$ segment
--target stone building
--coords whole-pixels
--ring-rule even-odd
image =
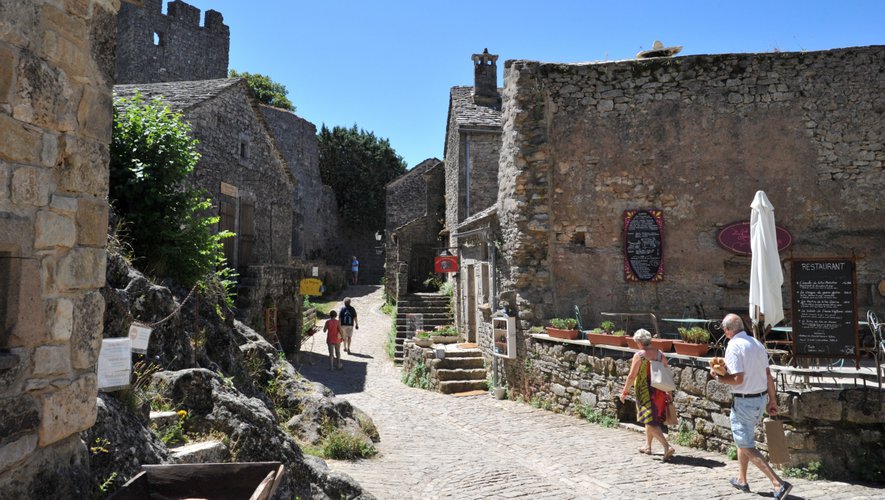
[[[294,206],[293,193],[295,181],[288,164],[281,154],[257,101],[243,78],[122,85],[114,86],[115,97],[130,97],[139,91],[144,99],[159,98],[184,117],[191,126],[201,157],[188,181],[192,187],[204,190],[213,203],[213,208],[220,217],[219,230],[231,230],[237,236],[224,240],[224,252],[228,261],[240,274],[237,303],[239,317],[258,331],[264,331],[264,308],[272,304],[286,317],[285,323],[294,322],[300,307],[292,291],[297,289],[298,270],[292,266],[291,250]]]
[[[200,10],[179,0],[169,2],[166,15],[162,13],[163,0],[144,0],[143,6],[123,5],[118,15],[118,41],[116,65],[116,84],[217,79],[227,77],[230,34],[228,26],[224,24],[222,14],[214,10],[206,11],[203,26],[200,26]]]
[[[489,292],[476,293],[477,284],[494,282],[494,267],[490,267],[489,238],[493,235],[486,230],[489,226],[487,219],[496,204],[498,189],[498,164],[502,139],[502,110],[501,89],[497,87],[497,55],[489,54],[487,49],[481,54],[473,54],[474,74],[474,85],[453,87],[450,93],[445,150],[446,214],[444,231],[449,239],[449,247],[456,249],[460,259],[461,271],[455,287],[456,300],[461,304],[455,310],[456,320],[466,332],[468,340],[475,340],[476,307],[484,302],[477,298]]]
[[[88,452],[78,433],[92,426],[96,416],[96,366],[101,337],[104,302],[98,290],[105,282],[108,174],[116,14],[119,0],[87,0],[75,2],[36,1],[0,3],[0,430],[0,496],[7,498],[81,498],[92,492],[88,472]]]
[[[289,111],[268,106],[262,104],[260,108],[281,153],[286,160],[296,181],[294,196],[295,213],[293,215],[292,256],[308,260],[322,259],[331,262],[340,262],[347,258],[340,246],[338,235],[340,231],[335,194],[330,186],[323,184],[320,176],[318,144],[315,125]]]
[[[456,278],[456,317],[464,336],[490,348],[488,317],[499,308],[519,316],[521,331],[557,316],[572,316],[577,306],[587,329],[602,321],[601,312],[654,312],[660,317],[702,314],[717,319],[729,312],[747,313],[750,259],[724,249],[716,242],[721,229],[737,221],[747,221],[755,190],[765,190],[775,206],[777,223],[792,235],[793,243],[781,258],[857,257],[857,311],[883,307],[882,218],[875,215],[882,205],[883,165],[882,47],[860,47],[817,52],[709,55],[579,64],[508,61],[501,108],[469,99],[470,89],[453,88],[449,114],[446,155],[446,229],[463,262]],[[663,271],[659,279],[631,281],[625,269],[625,214],[648,208],[663,217]],[[477,79],[475,95],[482,86],[480,74],[494,56],[475,55]],[[789,265],[785,264],[784,302],[789,319],[791,299]],[[497,198],[488,206],[481,195],[496,185]],[[495,172],[494,183],[485,174]]]
[[[387,296],[397,300],[406,294],[422,291],[423,281],[434,273],[433,259],[447,243],[440,235],[445,215],[445,170],[443,162],[435,158],[428,158],[386,186],[386,197],[385,286]]]
[[[755,191],[764,190],[775,207],[776,223],[792,233],[793,245],[781,258],[857,256],[858,308],[862,315],[868,307],[885,305],[877,286],[883,278],[885,235],[881,213],[885,183],[885,81],[882,76],[885,46],[810,52],[706,55],[586,64],[554,64],[526,61],[507,61],[497,209],[502,241],[502,288],[515,294],[509,301],[525,324],[541,324],[545,318],[568,315],[579,305],[587,323],[599,322],[599,311],[650,311],[680,317],[688,306],[700,305],[710,318],[747,310],[750,258],[724,250],[717,243],[717,233],[731,222],[748,220]],[[625,210],[656,209],[663,215],[663,275],[660,281],[628,281],[625,271]],[[789,264],[784,288],[786,308],[790,307]]]

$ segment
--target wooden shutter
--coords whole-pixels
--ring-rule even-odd
[[[220,217],[219,224],[219,231],[230,231],[236,233],[236,207],[237,199],[231,196],[223,194],[220,195],[219,215]],[[233,268],[237,266],[236,253],[236,237],[223,239],[223,250],[228,266]]]
[[[238,267],[251,265],[252,261],[253,244],[255,239],[254,208],[254,202],[251,201],[241,200],[240,205],[240,221],[239,244],[239,254]]]

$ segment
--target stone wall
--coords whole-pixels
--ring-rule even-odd
[[[788,391],[778,393],[778,401],[784,420],[792,467],[819,461],[830,478],[881,480],[885,477],[885,449],[881,444],[885,434],[885,409],[876,389],[860,387],[802,390],[788,387]],[[617,415],[621,421],[635,422],[635,407],[632,399],[622,406],[615,402],[629,372],[631,352],[602,348],[593,348],[528,338],[522,343],[525,355],[516,360],[501,361],[511,399],[520,397],[551,411],[578,415],[582,409],[589,408],[608,415]],[[724,452],[732,445],[729,417],[731,397],[728,387],[709,378],[706,362],[698,359],[673,355],[667,358],[677,382],[675,398],[682,430],[688,433],[693,447]],[[767,450],[763,435],[758,429],[756,439],[761,450]]]
[[[500,130],[490,130],[460,131],[453,119],[450,119],[446,150],[445,196],[446,200],[446,225],[452,233],[459,223],[495,204],[498,190],[498,164],[501,141]]]
[[[104,285],[107,234],[108,150],[111,134],[111,95],[117,0],[56,1],[0,2],[0,318],[0,477],[3,498],[80,498],[90,496],[87,451],[77,433],[90,427],[95,420],[97,387],[96,369],[105,303],[97,290]]]
[[[144,6],[123,5],[117,19],[118,41],[116,67],[116,84],[216,79],[227,77],[230,39],[229,27],[224,24],[222,14],[214,10],[206,11],[204,24],[200,27],[200,10],[181,1],[168,2],[168,15],[162,14],[163,0],[144,0]]]
[[[269,266],[257,265],[248,267],[239,277],[240,283],[239,294],[237,298],[238,317],[245,323],[264,336],[271,344],[278,340],[286,353],[295,353],[298,348],[298,335],[301,330],[303,307],[298,292],[298,285],[301,275],[300,269],[289,266]],[[276,308],[277,318],[277,338],[268,334],[267,308]]]
[[[885,304],[875,287],[883,277],[885,236],[879,212],[885,180],[885,91],[882,76],[885,46],[798,53],[732,54],[584,64],[555,64],[508,60],[504,93],[504,121],[498,201],[505,257],[504,287],[515,293],[514,301],[521,318],[537,325],[541,319],[570,314],[575,304],[581,306],[587,323],[597,323],[599,310],[654,311],[662,314],[682,314],[686,306],[700,304],[710,316],[747,308],[749,259],[723,250],[715,243],[718,230],[731,222],[748,219],[755,190],[764,189],[775,207],[776,221],[794,236],[792,257],[857,256],[858,309]],[[622,228],[625,209],[660,208],[664,215],[664,280],[658,283],[625,282]],[[789,308],[789,273],[785,283],[785,306]]]
[[[277,146],[287,161],[296,181],[294,193],[295,205],[293,236],[293,256],[309,259],[327,259],[333,262],[344,258],[340,245],[340,233],[336,200],[334,192],[331,187],[322,183],[319,168],[319,152],[315,125],[288,111],[263,105],[261,109],[272,133],[276,139]]]

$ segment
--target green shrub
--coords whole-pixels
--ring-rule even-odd
[[[403,374],[402,382],[410,387],[417,387],[425,390],[430,388],[430,373],[428,368],[423,361],[419,361],[414,364],[412,370]]]
[[[335,429],[323,438],[320,446],[324,457],[328,459],[334,459],[347,460],[363,458],[368,458],[374,456],[377,452],[373,445],[365,442],[357,437],[339,429]]]
[[[432,333],[433,335],[444,336],[457,336],[459,333],[457,328],[453,325],[447,325],[445,326],[437,326]]]
[[[598,424],[608,428],[613,428],[618,427],[618,422],[617,418],[585,405],[580,405],[578,410],[583,417],[589,422]]]
[[[608,333],[613,331],[615,327],[615,325],[613,321],[607,320],[600,323],[600,328],[604,331]]]
[[[708,330],[704,328],[695,326],[690,328],[680,327],[678,329],[681,339],[687,342],[701,344],[709,343],[710,339],[710,334]]]
[[[133,98],[115,100],[112,142],[110,148],[110,166],[109,199],[115,211],[125,222],[121,227],[128,245],[132,248],[135,265],[144,271],[163,277],[173,277],[188,287],[225,266],[221,240],[234,234],[229,232],[215,232],[219,217],[206,215],[212,203],[201,191],[186,188],[184,182],[201,157],[196,148],[197,141],[190,136],[190,128],[179,113],[174,113],[157,98],[145,103],[139,93]]]
[[[550,325],[554,328],[568,330],[576,329],[577,323],[576,319],[572,318],[552,318],[550,321]]]
[[[798,478],[812,480],[818,480],[822,475],[822,467],[820,462],[814,461],[802,466],[786,468],[783,473],[784,477]]]

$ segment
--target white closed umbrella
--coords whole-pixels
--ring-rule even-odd
[[[779,257],[773,206],[764,192],[760,190],[756,194],[751,206],[750,234],[751,240],[751,260],[749,314],[755,325],[760,323],[760,315],[764,324],[759,325],[759,331],[764,331],[765,326],[774,326],[784,318],[781,290],[783,283],[783,274]]]

